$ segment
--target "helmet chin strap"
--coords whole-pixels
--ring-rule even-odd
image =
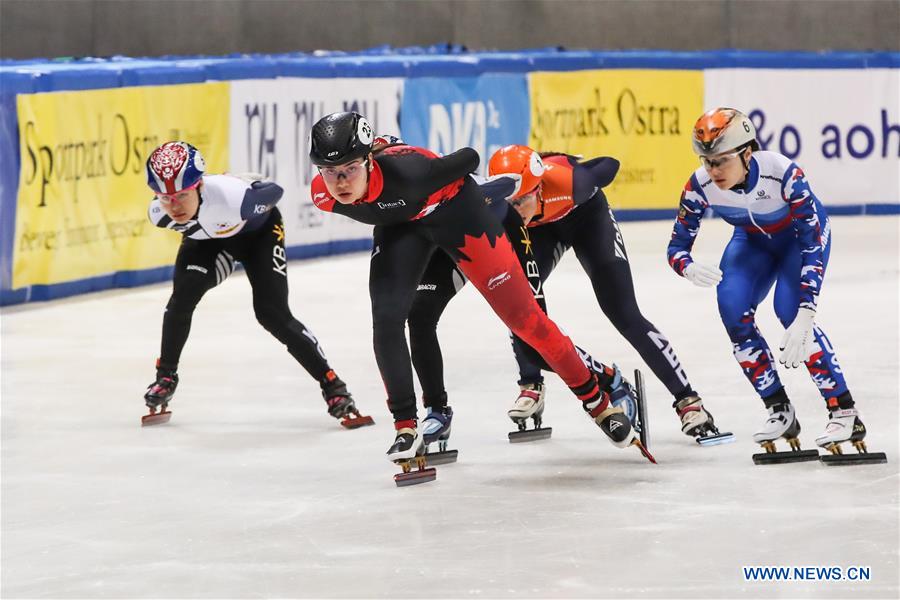
[[[749,162],[745,159],[744,154],[745,150],[750,146],[746,146],[740,150],[739,155],[743,169],[744,173],[744,177],[742,182],[737,185],[745,185],[747,180],[747,176],[749,175]]]

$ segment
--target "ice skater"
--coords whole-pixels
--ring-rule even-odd
[[[372,424],[371,417],[361,416],[347,387],[330,366],[317,339],[305,325],[294,318],[288,304],[287,262],[282,217],[276,205],[284,193],[280,186],[255,175],[206,174],[204,160],[198,149],[184,141],[171,141],[155,149],[146,162],[148,185],[156,195],[149,205],[149,218],[157,226],[181,233],[183,237],[176,259],[172,290],[163,319],[161,352],[156,364],[156,378],[143,398],[151,413],[142,421],[147,425],[167,421],[171,413],[167,409],[179,382],[178,363],[189,334],[194,310],[206,292],[223,282],[234,271],[236,261],[243,265],[252,289],[254,312],[259,323],[287,348],[289,352],[320,385],[328,412],[349,428]]]
[[[831,223],[819,199],[813,194],[801,168],[782,154],[760,150],[753,124],[747,116],[733,108],[716,108],[702,115],[694,125],[692,146],[702,163],[686,182],[668,250],[668,261],[675,272],[701,287],[716,286],[719,313],[733,346],[733,354],[768,411],[767,420],[753,437],[767,452],[753,457],[758,463],[818,459],[818,451],[800,451],[800,425],[793,406],[776,371],[769,346],[756,326],[755,310],[775,285],[774,304],[776,315],[786,329],[780,345],[782,365],[792,369],[804,364],[828,408],[828,423],[815,444],[835,454],[827,462],[853,462],[884,461],[884,453],[868,454],[864,440],[866,431],[831,344],[822,329],[815,322],[816,308],[831,250]],[[712,208],[735,229],[718,267],[695,262],[690,253],[706,208]],[[841,458],[841,443],[850,442],[858,449],[858,456]],[[784,437],[793,451],[775,453],[775,441]]]
[[[312,128],[310,158],[320,171],[311,186],[312,202],[322,210],[342,214],[358,221],[375,225],[369,284],[372,303],[374,348],[395,423],[396,436],[387,456],[406,470],[424,454],[424,440],[419,430],[409,351],[405,335],[405,326],[416,289],[431,254],[438,248],[449,254],[506,325],[541,354],[581,401],[583,408],[616,446],[641,445],[622,409],[611,404],[606,382],[583,364],[572,343],[537,306],[501,224],[488,209],[475,181],[468,175],[476,169],[480,157],[469,147],[439,158],[426,149],[400,144],[373,153],[374,134],[367,120],[355,112],[334,113],[319,120]]]

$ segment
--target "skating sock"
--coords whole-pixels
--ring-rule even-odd
[[[334,371],[330,369],[319,379],[320,386],[324,389],[337,379],[339,379]]]
[[[320,386],[326,400],[338,396],[350,398],[350,394],[346,385],[336,374],[333,370],[328,370],[320,381]]]
[[[609,390],[615,378],[615,370],[609,366],[603,365],[603,370],[599,372],[595,371],[599,388],[603,390]]]
[[[782,405],[790,404],[790,401],[783,387],[773,394],[762,399],[767,409],[775,406],[777,411],[783,409]]]
[[[588,380],[584,384],[570,388],[576,395],[582,403],[584,410],[594,417],[606,411],[610,404],[609,395],[603,392],[598,383],[598,375],[592,372]]]
[[[582,403],[590,402],[597,399],[601,393],[598,384],[597,375],[591,371],[589,378],[581,385],[569,387]]]
[[[837,397],[830,397],[826,399],[826,404],[829,410],[829,411],[844,410],[854,408],[855,403],[849,391],[848,391]]]
[[[177,370],[177,364],[164,363],[161,358],[157,358],[156,364],[157,378],[162,377],[171,377],[176,374]]]
[[[672,406],[674,407],[680,401],[688,397],[693,396],[700,396],[693,389],[689,384],[681,391],[674,395],[675,399]]]
[[[434,398],[423,395],[423,403],[426,408],[431,408],[435,411],[442,411],[447,406],[448,400],[447,392],[443,392]]]
[[[399,431],[404,428],[411,429],[416,429],[417,425],[417,419],[406,419],[404,420],[395,421],[395,430]]]

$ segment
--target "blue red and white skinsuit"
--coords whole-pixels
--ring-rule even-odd
[[[734,232],[719,262],[723,277],[717,288],[719,313],[733,346],[733,352],[745,375],[762,399],[784,394],[783,387],[773,363],[773,354],[756,326],[755,315],[758,306],[775,285],[774,305],[776,314],[785,328],[792,323],[800,307],[815,310],[830,255],[831,229],[829,219],[821,203],[813,193],[801,168],[783,155],[768,151],[753,152],[747,166],[748,172],[744,182],[728,190],[719,189],[702,166],[686,182],[668,250],[668,263],[680,276],[692,261],[690,253],[706,209],[711,208],[724,220],[734,226]],[[840,396],[842,405],[851,401],[842,371],[831,344],[822,329],[814,325],[815,349],[806,362],[807,369],[829,407],[837,409]]]

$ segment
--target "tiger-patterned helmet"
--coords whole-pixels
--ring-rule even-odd
[[[756,130],[749,118],[741,112],[733,108],[719,107],[706,112],[698,119],[693,128],[692,143],[694,152],[701,157],[708,157],[741,148],[747,145],[756,143]]]

